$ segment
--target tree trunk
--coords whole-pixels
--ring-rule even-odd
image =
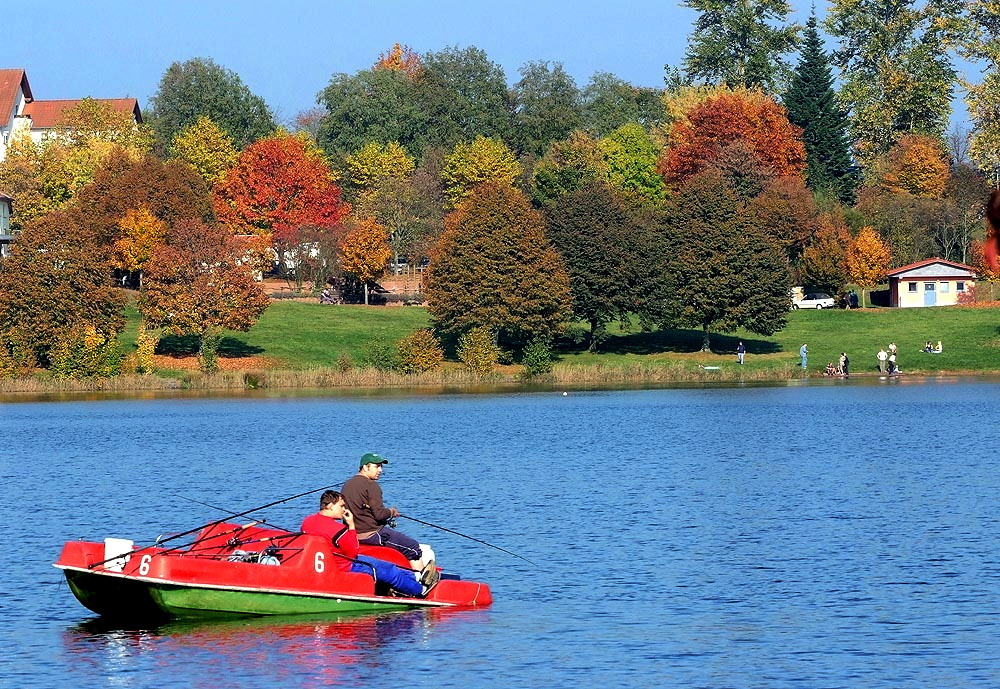
[[[865,308],[865,306],[867,299],[867,289],[864,287],[862,287],[862,297],[861,308]]]
[[[369,296],[368,283],[366,280],[364,283],[364,303],[366,306],[369,305]]]
[[[600,334],[603,329],[601,323],[595,319],[590,321],[591,330],[588,351],[596,353],[598,344],[600,340]]]
[[[709,328],[706,323],[703,327],[703,342],[702,346],[701,351],[706,352],[710,352],[710,335]]]

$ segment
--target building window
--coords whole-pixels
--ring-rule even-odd
[[[948,282],[941,282],[940,285],[940,290],[938,290],[942,293],[948,293],[950,290],[950,283]]]
[[[958,281],[956,284],[956,291],[959,292],[964,292],[965,290],[965,285],[964,281]]]
[[[6,201],[0,200],[0,234],[9,234],[10,230],[10,207]]]
[[[924,291],[927,292],[931,292],[935,291],[935,284],[937,283],[929,282],[925,282],[924,285]]]
[[[912,293],[916,293],[917,291],[917,283],[915,282],[909,282],[908,285],[908,291]]]

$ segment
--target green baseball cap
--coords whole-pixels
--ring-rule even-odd
[[[363,468],[366,464],[376,464],[383,465],[388,463],[388,460],[375,453],[367,453],[361,457],[359,468]]]

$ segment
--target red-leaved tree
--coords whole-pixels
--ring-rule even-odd
[[[806,164],[805,149],[800,137],[801,130],[789,122],[784,108],[765,95],[749,92],[721,92],[693,105],[683,118],[676,119],[670,130],[670,144],[661,157],[657,168],[669,186],[674,188],[712,164],[714,160],[726,146],[742,140],[776,176],[803,176]]]
[[[333,181],[333,175],[322,154],[304,135],[279,134],[253,143],[242,152],[237,163],[215,189],[215,208],[219,221],[229,226],[236,234],[254,234],[268,236],[280,253],[293,241],[299,228],[304,226],[329,227],[337,225],[349,210],[350,206],[342,202],[340,189]]]

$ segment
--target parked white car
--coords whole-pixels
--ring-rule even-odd
[[[816,309],[833,308],[835,305],[835,299],[826,293],[808,293],[800,300],[792,303],[792,309]]]

